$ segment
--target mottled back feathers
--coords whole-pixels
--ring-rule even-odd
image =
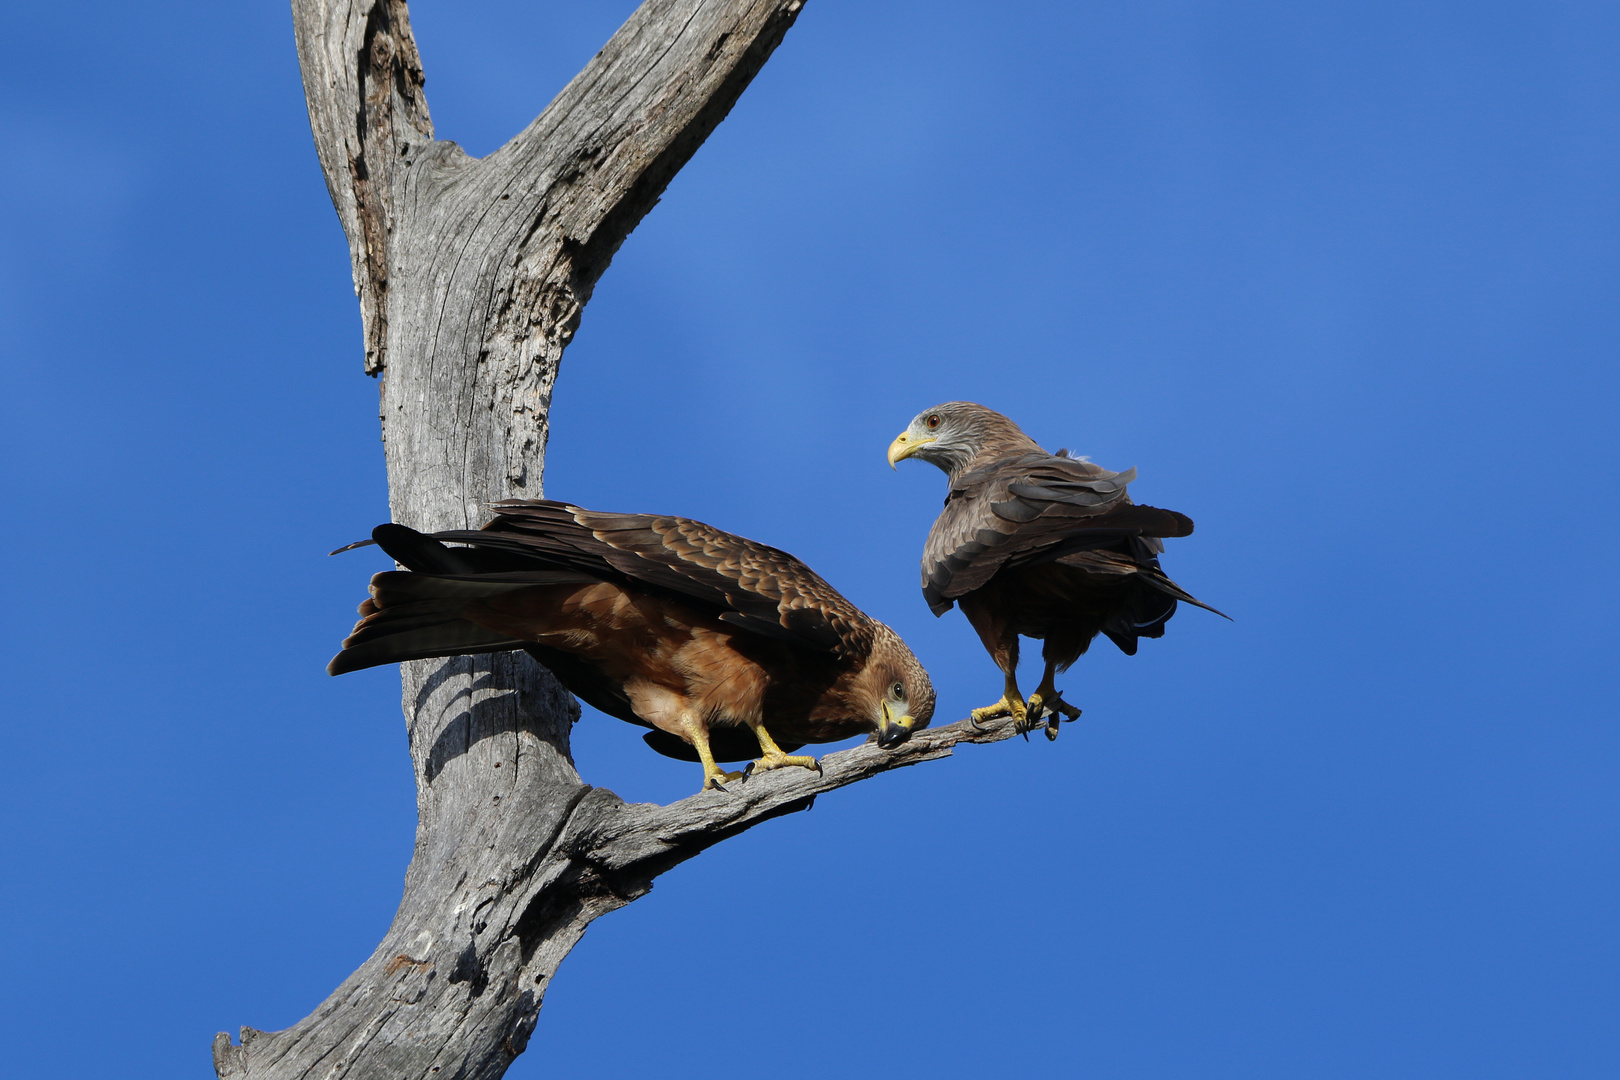
[[[663,590],[719,612],[720,619],[743,628],[856,662],[872,650],[874,623],[827,582],[791,554],[682,517],[597,512],[550,500],[514,500],[494,504],[498,516],[481,530],[454,530],[432,534],[436,540],[472,545],[479,553],[504,554],[535,568],[567,569],[598,577],[623,576],[645,587]]]

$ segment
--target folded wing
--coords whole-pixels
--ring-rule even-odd
[[[1004,459],[956,478],[925,545],[922,566],[923,591],[931,609],[941,615],[960,597],[982,586],[1003,569],[1068,559],[1084,552],[1111,549],[1127,556],[1135,549],[1133,539],[1145,545],[1144,554],[1161,552],[1159,538],[1188,536],[1194,530],[1192,520],[1177,512],[1131,503],[1125,491],[1136,471],[1112,472],[1085,461],[1040,452]],[[1197,603],[1177,588],[1171,595]]]

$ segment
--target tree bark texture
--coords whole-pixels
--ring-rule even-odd
[[[363,323],[366,371],[382,377],[381,409],[393,520],[424,530],[477,527],[499,498],[540,497],[552,383],[593,287],[624,239],[729,109],[792,25],[803,0],[647,0],[535,121],[494,154],[479,161],[434,134],[423,89],[424,75],[404,0],[292,0],[297,43],[315,142],[332,198],[348,239]],[[1011,722],[925,731],[895,753],[864,746],[828,756],[823,776],[785,769],[665,806],[630,805],[581,781],[570,757],[569,732],[579,708],[546,671],[521,652],[403,664],[403,702],[417,783],[419,825],[400,908],[377,951],[308,1017],[283,1032],[242,1031],[240,1045],[221,1032],[213,1046],[220,1077],[498,1078],[525,1048],[550,977],[593,919],[646,893],[656,875],[714,843],[778,814],[806,808],[817,794],[891,768],[947,755],[957,741],[992,741],[1012,734]]]

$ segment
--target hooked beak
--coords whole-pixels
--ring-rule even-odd
[[[911,737],[914,720],[910,715],[895,717],[885,701],[882,705],[883,715],[878,727],[876,744],[883,749],[892,749],[907,741]]]
[[[897,468],[897,463],[913,454],[921,447],[937,440],[927,437],[913,439],[908,430],[897,436],[888,449],[887,457],[891,468]]]

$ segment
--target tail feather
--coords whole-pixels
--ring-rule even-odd
[[[432,537],[405,526],[386,522],[373,530],[373,539],[382,550],[396,561],[410,570],[422,574],[463,574],[476,573],[478,569],[463,550],[452,549]]]
[[[587,584],[600,579],[564,571],[534,571],[515,573],[456,576],[404,571],[384,571],[373,576],[370,589],[374,604],[379,609],[402,603],[424,600],[469,600],[486,598],[529,586],[546,585]]]
[[[327,668],[334,675],[379,665],[417,659],[519,649],[530,643],[477,624],[464,617],[469,603],[532,586],[584,584],[601,579],[562,563],[553,566],[517,551],[471,547],[451,547],[439,539],[399,524],[378,525],[371,539],[339,551],[374,543],[407,570],[379,573],[372,580],[369,599],[359,606],[361,619]],[[449,539],[461,539],[460,534],[450,532]]]
[[[1231,617],[1211,606],[1195,598],[1166,576],[1159,572],[1144,571],[1138,574],[1138,579],[1153,588],[1180,601],[1202,608],[1231,621]]]
[[[417,573],[453,576],[517,571],[535,565],[535,560],[514,557],[514,553],[469,547],[449,547],[436,536],[422,533],[403,525],[388,523],[376,527],[371,538],[346,545],[330,553],[334,555],[375,544],[398,563]],[[460,531],[467,536],[481,540],[485,534],[479,531]],[[442,535],[459,540],[460,532],[451,532]]]
[[[520,649],[525,643],[519,640],[510,639],[462,621],[403,633],[345,648],[330,661],[327,668],[329,674],[334,676],[371,667],[412,660]]]
[[[1139,637],[1158,638],[1163,636],[1165,625],[1177,610],[1178,598],[1145,586],[1147,573],[1138,573],[1116,610],[1102,628],[1103,632],[1125,655],[1136,655]]]
[[[503,576],[522,580],[482,580],[465,577],[444,577],[395,570],[376,574],[371,585],[371,599],[361,606],[362,618],[343,644],[342,650],[328,665],[329,674],[336,675],[369,667],[417,659],[517,649],[525,646],[523,641],[473,623],[464,617],[469,602],[550,581],[566,575],[534,573]]]

